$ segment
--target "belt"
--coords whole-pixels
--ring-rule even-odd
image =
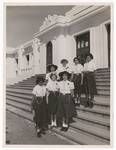
[[[66,95],[71,95],[71,93],[61,93],[59,94]]]
[[[74,73],[74,75],[78,75],[77,76],[82,74],[80,73],[78,74]]]

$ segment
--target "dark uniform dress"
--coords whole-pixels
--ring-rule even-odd
[[[83,66],[80,64],[76,64],[78,65],[74,65],[72,68],[73,77],[72,81],[74,82],[74,88],[75,86],[74,90],[74,94],[76,98],[78,94],[78,97],[81,97],[81,77],[82,79],[81,74],[83,70]]]
[[[51,116],[51,114],[55,115],[57,111],[58,103],[58,95],[59,97],[58,88],[58,83],[59,82],[50,80],[47,85],[46,87],[49,92],[48,99],[48,110],[50,114]]]
[[[68,81],[60,81],[59,84],[60,92],[59,97],[59,101],[57,102],[59,102],[58,106],[57,115],[58,119],[61,120],[64,118],[69,121],[68,122],[69,124],[70,119],[75,116],[77,115],[76,112],[76,110],[73,102],[73,98],[72,98],[70,90],[73,89],[74,89],[74,85],[73,82],[71,82],[67,80]]]
[[[90,98],[91,101],[93,99],[95,94],[96,94],[96,85],[94,72],[95,70],[95,65],[92,59],[90,62],[84,64],[84,73],[83,82],[85,89],[85,93],[87,98]]]
[[[42,86],[36,85],[34,88],[32,93],[34,94],[34,98],[32,102],[32,107],[35,112],[35,116],[33,116],[33,119],[36,125],[36,128],[40,128],[41,129],[46,127],[47,126],[46,115],[47,117],[46,110],[46,100],[45,93],[46,95],[46,90],[45,86]]]

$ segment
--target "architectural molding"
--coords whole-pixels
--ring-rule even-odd
[[[64,15],[66,16],[62,16],[54,15],[52,16],[48,15],[48,17],[46,17],[41,27],[40,28],[39,32],[35,33],[34,36],[36,38],[40,36],[53,29],[53,28],[60,27],[64,27],[68,26],[68,27],[75,23],[88,17],[94,15],[103,11],[109,7],[110,6],[105,5],[107,6],[101,5],[91,5],[87,6],[75,6],[70,13],[70,10],[68,14],[68,12]]]
[[[48,15],[45,19],[42,25],[42,27],[41,25],[39,31],[42,31],[47,28],[51,26],[52,25],[59,23],[64,23],[62,24],[66,23],[67,20],[65,16],[60,15],[56,15],[56,14],[52,16],[50,15]]]

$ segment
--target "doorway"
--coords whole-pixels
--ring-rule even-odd
[[[76,42],[76,54],[80,59],[80,63],[83,65],[85,62],[86,57],[89,52],[90,54],[90,32],[88,31],[86,32],[85,32],[76,36],[75,38]]]
[[[106,24],[107,35],[108,39],[107,37],[108,49],[108,66],[110,69],[110,43],[111,45],[110,41],[111,39],[110,38],[111,26],[109,22],[108,24]]]

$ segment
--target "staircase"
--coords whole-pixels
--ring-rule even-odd
[[[86,108],[82,106],[76,108],[78,113],[78,117],[74,118],[74,122],[70,124],[70,128],[69,128],[68,132],[62,132],[57,128],[52,129],[52,131],[70,141],[70,143],[82,145],[109,145],[110,143],[110,70],[107,68],[103,69],[101,69],[97,70],[95,74],[96,76],[96,80],[97,94],[95,97],[94,107],[92,108]],[[32,97],[32,90],[35,84],[35,80],[36,78],[37,77],[33,76],[32,77],[13,85],[8,85],[6,88],[6,103],[7,103],[6,107],[7,111],[9,111],[24,118],[29,120],[32,121],[32,115],[30,109],[30,105]]]

